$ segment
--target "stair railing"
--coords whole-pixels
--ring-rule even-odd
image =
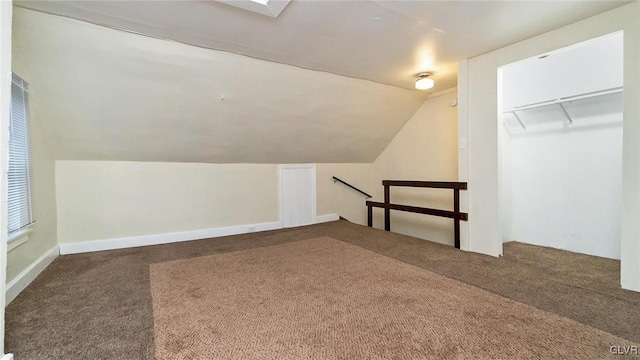
[[[407,212],[423,214],[454,219],[454,247],[460,249],[460,221],[468,221],[468,214],[460,211],[460,190],[467,190],[467,182],[445,182],[423,181],[389,180],[383,180],[382,183],[384,187],[384,202],[366,201],[368,209],[368,226],[373,227],[373,207],[384,208],[384,222],[386,231],[390,231],[390,210],[402,211]],[[432,188],[451,189],[454,191],[454,210],[452,211],[437,209],[404,205],[390,203],[390,186],[405,187]]]
[[[368,198],[372,198],[372,196],[365,192],[346,182],[334,176],[332,178],[334,182],[339,182],[352,189],[360,193]]]

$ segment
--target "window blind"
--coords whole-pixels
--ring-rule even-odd
[[[9,148],[8,187],[8,233],[10,240],[12,235],[26,229],[32,222],[31,203],[31,177],[29,128],[28,124],[29,118],[29,107],[28,84],[18,76],[13,73],[11,93],[11,104],[9,136]]]

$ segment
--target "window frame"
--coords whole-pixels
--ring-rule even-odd
[[[8,161],[7,178],[8,183],[7,188],[8,193],[7,202],[7,242],[9,250],[18,246],[28,240],[28,234],[32,231],[33,217],[33,210],[32,201],[33,197],[32,184],[32,163],[31,152],[29,98],[29,84],[13,72],[11,91],[11,107],[9,121]],[[16,109],[16,105],[21,107]]]

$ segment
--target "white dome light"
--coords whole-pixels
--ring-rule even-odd
[[[427,77],[431,74],[427,73],[420,73],[419,75],[418,73],[419,78],[416,82],[415,85],[416,89],[423,90],[425,90],[430,89],[434,87],[434,80]]]

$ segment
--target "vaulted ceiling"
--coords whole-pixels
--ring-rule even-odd
[[[457,62],[557,28],[622,5],[630,0],[542,1],[430,1],[408,0],[383,1],[373,0],[292,0],[277,18],[260,15],[212,0],[197,1],[53,1],[16,0],[20,6],[164,39],[169,39],[206,48],[227,51],[276,62],[412,89],[418,72],[433,71],[436,82],[435,92],[456,86]],[[249,0],[232,0],[229,2],[249,2]]]
[[[277,19],[263,16],[214,1],[18,1],[14,13],[13,69],[31,83],[32,111],[50,141],[56,159],[209,162],[218,163],[373,162],[431,92],[456,87],[457,62],[621,5],[628,1],[560,1],[546,2],[316,1],[293,0]],[[433,71],[437,86],[428,93],[414,90],[415,72]]]
[[[49,139],[56,158],[68,160],[112,160],[241,163],[372,162],[426,98],[424,93],[352,78],[265,61],[221,51],[215,51],[114,30],[78,21],[17,8],[14,15],[13,69],[30,83],[32,113]]]

